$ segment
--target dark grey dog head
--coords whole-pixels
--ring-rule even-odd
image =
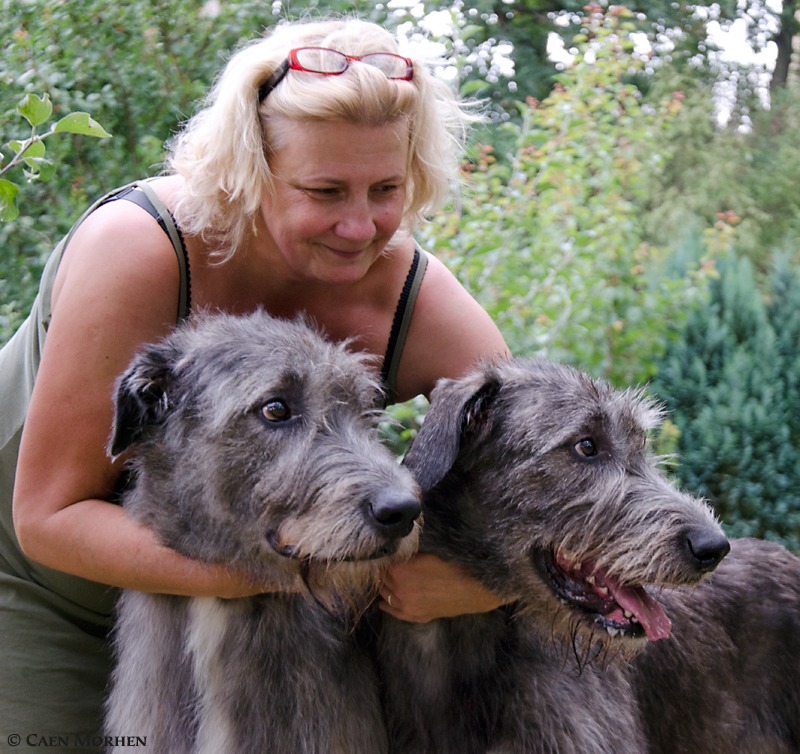
[[[571,368],[542,361],[518,360],[486,365],[461,381],[439,381],[426,420],[405,462],[423,489],[425,524],[421,547],[461,563],[491,589],[520,604],[549,630],[627,644],[646,635],[655,640],[669,634],[670,622],[646,585],[694,584],[717,565],[730,548],[708,505],[675,489],[647,452],[647,431],[658,425],[661,411],[638,391],[619,392]]]
[[[416,548],[420,494],[412,478],[378,442],[374,406],[378,387],[367,358],[325,340],[304,321],[281,321],[260,312],[244,317],[209,315],[197,317],[162,341],[141,351],[117,382],[115,423],[109,450],[113,456],[129,451],[133,484],[122,499],[131,516],[152,528],[164,544],[193,559],[230,564],[248,571],[255,578],[293,585],[302,564],[326,588],[338,589],[333,580],[367,579],[371,584],[391,561],[410,556]]]

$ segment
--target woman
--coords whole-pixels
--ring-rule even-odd
[[[223,71],[206,107],[191,120],[172,146],[170,174],[104,203],[87,215],[49,265],[33,315],[2,353],[2,374],[19,400],[18,422],[4,429],[3,474],[13,473],[18,440],[12,531],[7,500],[3,500],[0,560],[0,636],[5,646],[0,671],[0,718],[11,732],[69,735],[95,733],[108,665],[104,637],[116,587],[155,592],[230,598],[274,590],[271,584],[255,584],[225,567],[193,562],[164,547],[111,501],[122,468],[104,453],[112,420],[111,386],[140,344],[159,339],[192,311],[205,309],[244,313],[260,306],[282,318],[306,312],[336,341],[351,337],[354,347],[384,358],[403,287],[416,276],[417,300],[409,304],[405,342],[394,343],[394,366],[384,365],[389,388],[400,401],[429,392],[439,377],[460,377],[476,359],[508,354],[493,322],[438,261],[417,252],[409,232],[421,216],[441,206],[455,163],[456,136],[466,119],[452,98],[419,66],[399,56],[393,37],[376,25],[351,21],[287,25],[235,55]],[[383,587],[381,607],[403,619],[416,621],[495,608],[500,601],[451,565],[424,554],[391,572]]]

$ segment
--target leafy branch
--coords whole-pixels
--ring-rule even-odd
[[[72,133],[101,138],[107,138],[111,136],[103,127],[84,112],[73,112],[60,119],[48,130],[41,134],[37,133],[37,128],[48,121],[54,109],[47,93],[41,98],[34,94],[27,94],[17,105],[17,112],[27,120],[31,127],[30,136],[22,141],[13,140],[2,146],[11,150],[14,154],[10,161],[0,169],[0,221],[11,221],[19,215],[19,210],[15,203],[15,198],[19,190],[19,186],[1,177],[12,169],[19,165],[24,165],[23,171],[28,183],[38,180],[48,180],[55,174],[56,164],[45,157],[46,151],[44,139],[57,133]]]

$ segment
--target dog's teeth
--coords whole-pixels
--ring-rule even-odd
[[[609,592],[608,588],[604,586],[601,586],[597,588],[597,592],[603,596],[608,596]]]
[[[560,552],[561,557],[566,560],[570,561],[574,561],[577,557],[576,553],[568,549],[562,549]]]
[[[589,575],[586,579],[586,580],[590,585],[594,585],[596,581],[595,577],[593,575]]]
[[[623,611],[624,616],[628,619],[632,619],[634,617],[632,613],[630,611],[626,610]]]
[[[607,632],[610,636],[614,637],[618,636],[620,632],[618,629],[611,627],[606,627]]]

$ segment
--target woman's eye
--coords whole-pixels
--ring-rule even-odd
[[[267,402],[262,408],[262,414],[268,421],[277,423],[285,421],[291,418],[291,412],[287,404],[283,401],[279,399],[274,399]]]
[[[387,197],[392,196],[399,191],[401,185],[393,184],[385,184],[376,187],[373,190],[374,193],[382,197]]]
[[[577,443],[574,447],[577,453],[585,457],[592,457],[597,455],[598,451],[594,441],[590,438],[585,438]]]
[[[323,199],[334,198],[338,197],[340,192],[339,188],[309,188],[305,190],[312,196]]]

